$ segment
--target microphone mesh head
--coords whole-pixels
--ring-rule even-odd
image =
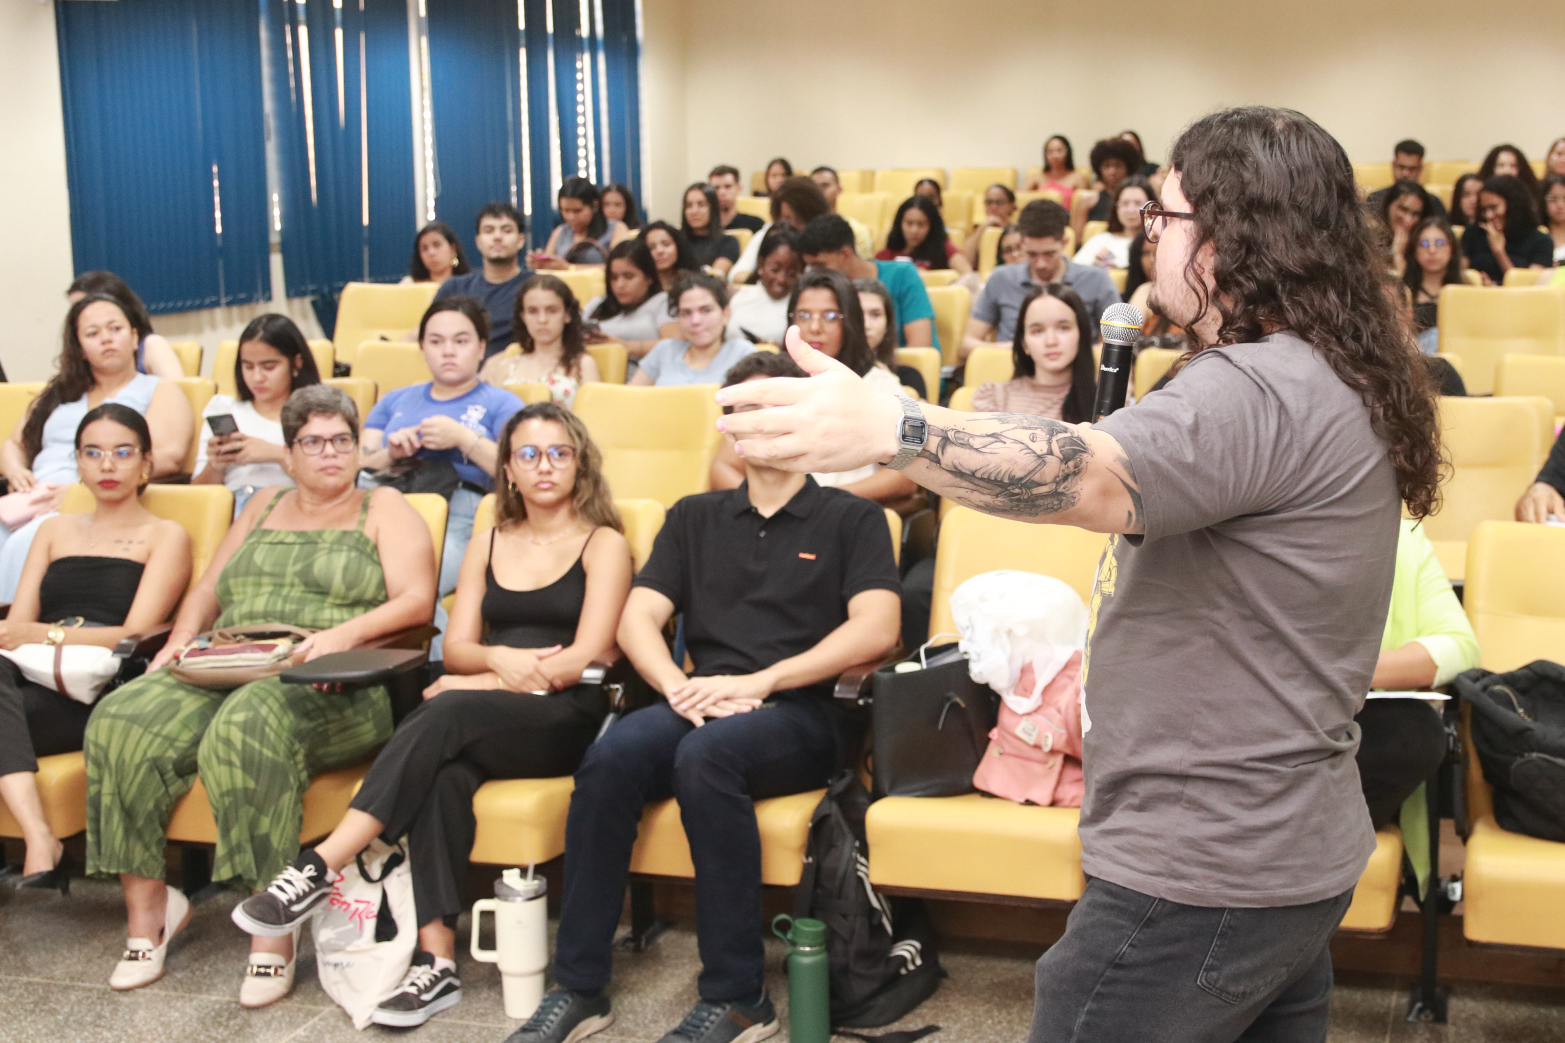
[[[1133,344],[1140,335],[1144,322],[1144,317],[1140,309],[1128,304],[1113,304],[1105,310],[1100,321],[1101,340],[1106,344]]]

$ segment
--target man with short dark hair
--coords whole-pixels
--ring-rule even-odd
[[[840,215],[826,214],[810,221],[801,235],[798,248],[807,266],[834,269],[851,279],[876,278],[883,283],[892,296],[898,328],[898,346],[939,346],[934,324],[934,310],[922,280],[915,266],[906,261],[867,260],[858,254],[852,227]]]
[[[1084,301],[1095,327],[1085,333],[1094,341],[1097,337],[1096,323],[1106,308],[1122,299],[1105,269],[1075,263],[1064,253],[1063,244],[1068,216],[1063,206],[1050,200],[1036,200],[1024,207],[1017,219],[1025,261],[996,267],[975,301],[959,353],[963,360],[973,349],[1011,343],[1022,301],[1033,288],[1054,283],[1071,286]]]
[[[490,334],[485,353],[486,358],[504,350],[515,340],[512,329],[516,295],[522,285],[533,273],[518,262],[524,240],[525,222],[520,212],[509,203],[493,202],[484,206],[477,215],[475,244],[483,262],[481,269],[448,278],[437,291],[436,300],[458,294],[476,298],[483,303],[490,316]]]
[[[708,180],[718,195],[721,225],[725,229],[736,228],[758,233],[766,224],[757,216],[739,212],[736,205],[742,191],[739,170],[729,165],[718,165],[711,170]]]
[[[810,177],[825,197],[832,213],[837,213],[837,204],[842,188],[839,175],[834,168],[827,166],[820,166],[811,171]],[[861,257],[871,257],[875,253],[874,238],[868,227],[861,222],[847,215],[842,215],[854,232],[856,249]]]
[[[1406,180],[1421,184],[1423,180],[1425,147],[1415,139],[1406,139],[1394,145],[1394,154],[1391,166],[1394,181]],[[1426,208],[1425,217],[1446,217],[1447,213],[1445,206],[1433,193],[1425,192]],[[1390,192],[1391,185],[1369,194],[1367,201],[1372,211],[1383,211],[1383,199]]]

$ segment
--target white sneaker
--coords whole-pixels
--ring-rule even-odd
[[[161,944],[146,938],[128,938],[126,949],[114,969],[109,980],[110,989],[122,991],[138,988],[155,982],[163,976],[166,955],[170,941],[188,924],[190,917],[190,904],[178,888],[168,887],[165,923]]]
[[[239,995],[240,1006],[249,1009],[260,1008],[276,1002],[290,993],[293,987],[298,953],[298,928],[292,932],[294,947],[294,957],[286,959],[279,954],[251,952]]]

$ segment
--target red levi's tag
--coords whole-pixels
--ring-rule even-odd
[[[817,556],[816,554],[807,552],[799,552],[799,558],[812,561],[816,560]]]

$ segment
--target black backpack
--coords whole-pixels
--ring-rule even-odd
[[[1471,706],[1471,737],[1486,780],[1494,787],[1494,811],[1499,825],[1510,831],[1565,843],[1565,667],[1542,659],[1518,670],[1498,675],[1477,668],[1460,675],[1455,682],[1459,696]]]
[[[869,881],[864,819],[872,799],[852,771],[843,771],[833,779],[811,818],[803,874],[796,892],[794,917],[812,917],[826,923],[830,984],[830,1015],[834,1029],[885,1026],[905,1016],[935,992],[944,975],[923,903],[915,899],[890,899],[875,892]],[[909,1041],[938,1030],[935,1025],[910,1033],[885,1034],[876,1039]]]

